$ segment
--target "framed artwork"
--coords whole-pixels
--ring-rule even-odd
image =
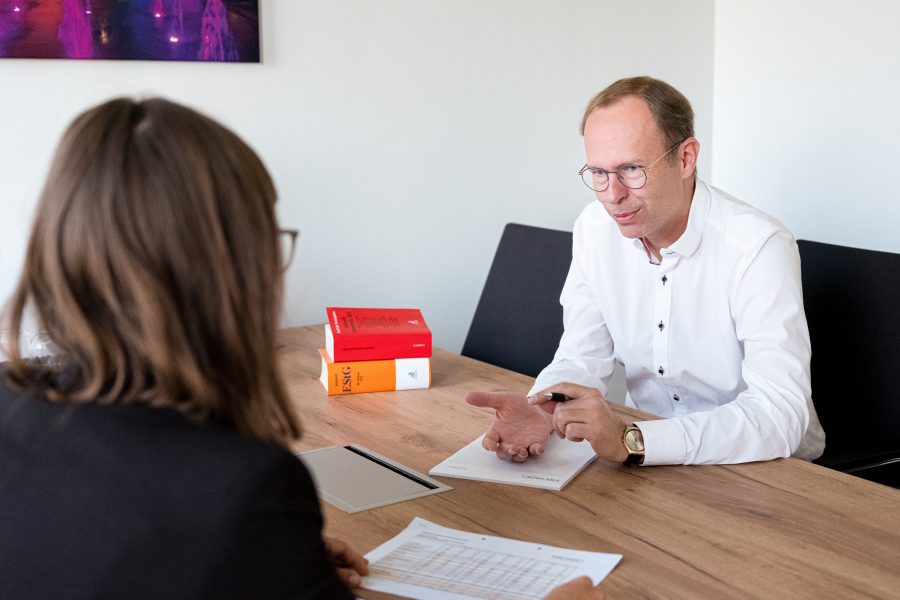
[[[198,61],[224,62],[260,62],[258,0],[0,0],[0,58],[30,58]]]

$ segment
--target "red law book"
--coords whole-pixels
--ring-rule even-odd
[[[432,353],[432,336],[419,309],[326,307],[328,322],[325,326],[326,350],[334,362],[430,357]]]

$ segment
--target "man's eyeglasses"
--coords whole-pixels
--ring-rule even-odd
[[[638,165],[629,164],[623,165],[614,171],[617,178],[623,185],[631,189],[641,189],[647,182],[647,171],[686,140],[681,140],[670,147],[660,156],[649,165],[645,167]],[[586,164],[581,169],[579,173],[585,185],[596,192],[602,192],[609,188],[610,172],[602,169],[590,167]]]
[[[282,271],[286,271],[292,262],[295,253],[296,243],[300,233],[298,229],[279,229],[280,254],[282,267]]]

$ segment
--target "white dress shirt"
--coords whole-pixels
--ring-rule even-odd
[[[697,179],[686,230],[673,245],[661,249],[661,264],[651,263],[641,241],[624,238],[598,201],[590,203],[577,219],[573,234],[573,259],[561,296],[565,329],[553,361],[537,376],[531,395],[555,383],[570,382],[600,389],[605,395],[616,361],[625,366],[628,393],[625,404],[665,418],[661,420],[639,422],[646,450],[644,465],[737,463],[793,456],[810,460],[822,454],[825,437],[811,400],[809,335],[802,302],[799,253],[792,235],[777,220]]]

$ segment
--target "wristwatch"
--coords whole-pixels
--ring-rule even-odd
[[[622,440],[625,447],[628,452],[628,456],[624,462],[625,465],[639,465],[643,463],[645,456],[645,452],[644,443],[641,431],[636,425],[630,424],[624,429]]]

